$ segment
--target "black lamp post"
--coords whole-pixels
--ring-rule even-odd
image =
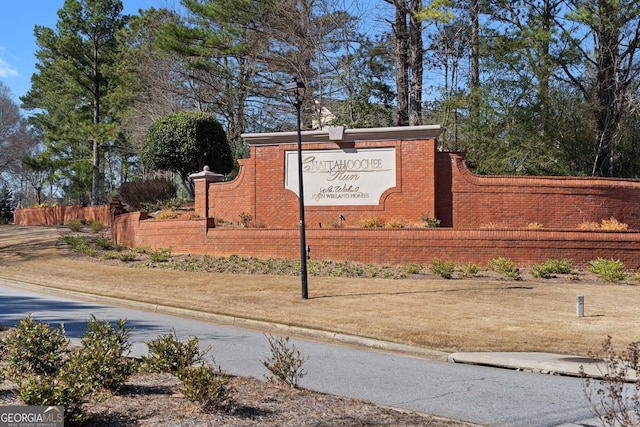
[[[292,82],[287,84],[284,89],[295,97],[293,104],[297,112],[297,128],[298,136],[297,140],[298,161],[299,207],[300,229],[300,271],[302,287],[302,299],[308,299],[308,285],[307,262],[307,253],[305,231],[304,206],[303,176],[302,153],[301,124],[301,111],[302,101],[306,87],[303,82],[294,79]]]

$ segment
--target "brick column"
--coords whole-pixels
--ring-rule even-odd
[[[208,218],[209,204],[208,190],[210,182],[221,182],[225,176],[210,171],[208,166],[205,166],[202,172],[191,174],[190,177],[194,182],[194,208],[197,215],[202,218]]]

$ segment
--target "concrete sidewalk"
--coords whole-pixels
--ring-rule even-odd
[[[581,376],[581,370],[587,377],[601,378],[607,370],[606,364],[600,359],[595,359],[583,356],[533,352],[459,352],[450,354],[447,358],[448,362],[470,364],[503,368],[544,374],[555,375]]]

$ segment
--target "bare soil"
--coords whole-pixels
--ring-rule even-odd
[[[541,351],[575,355],[591,355],[599,351],[601,342],[610,335],[619,349],[640,338],[637,322],[640,313],[640,287],[635,275],[629,280],[613,283],[604,282],[585,270],[547,280],[533,278],[522,268],[522,280],[514,281],[484,270],[473,278],[445,280],[426,271],[403,279],[309,277],[309,300],[300,299],[300,278],[295,276],[207,273],[168,270],[141,258],[132,263],[99,260],[73,253],[60,239],[70,230],[63,228],[0,226],[0,278],[24,282],[52,289],[76,291],[95,296],[105,296],[227,316],[371,338],[415,347],[419,350],[435,350],[433,357],[452,351]],[[227,414],[203,414],[179,394],[175,377],[142,375],[133,378],[120,393],[92,406],[94,425],[215,426],[337,425],[352,426],[382,425],[460,426],[468,424],[400,412],[363,402],[315,393],[307,390],[284,389],[255,379],[234,378],[237,400],[235,410]],[[576,316],[576,297],[584,296],[585,317]],[[0,393],[0,404],[10,404],[16,400],[6,389]]]

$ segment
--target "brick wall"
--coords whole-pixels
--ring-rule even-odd
[[[528,223],[536,222],[550,229],[575,229],[583,222],[596,222],[613,217],[619,221],[628,224],[631,229],[640,230],[640,181],[629,179],[573,177],[478,176],[471,173],[465,165],[463,157],[454,153],[440,153],[438,161],[439,176],[438,201],[439,205],[438,214],[443,221],[442,225],[457,228],[476,228],[491,223],[497,223],[507,227],[526,227]]]
[[[640,233],[632,232],[563,231],[553,230],[462,230],[442,228],[434,229],[341,229],[307,229],[306,240],[310,248],[310,258],[318,260],[349,260],[357,262],[389,265],[416,262],[427,264],[435,257],[461,264],[469,262],[484,266],[488,260],[498,257],[511,258],[519,267],[525,267],[551,259],[572,259],[575,266],[584,267],[591,260],[598,258],[614,258],[623,261],[627,269],[634,270],[640,268]],[[115,241],[132,245],[147,245],[156,249],[172,247],[174,252],[215,256],[251,256],[264,259],[273,258],[299,259],[300,253],[298,229],[263,229],[220,227],[206,229],[203,220],[139,221],[134,214],[118,216],[113,227]]]
[[[305,210],[307,230],[306,235],[312,259],[352,260],[365,263],[398,264],[409,262],[428,263],[435,257],[460,263],[472,262],[482,266],[490,259],[502,256],[513,259],[516,264],[524,267],[553,258],[570,258],[579,267],[598,257],[621,259],[630,270],[640,268],[640,180],[561,177],[503,177],[474,175],[467,169],[462,154],[436,152],[438,127],[404,129],[355,131],[341,140],[332,140],[320,132],[303,132],[303,150],[358,149],[392,147],[396,149],[396,186],[386,191],[376,206],[307,206]],[[241,161],[240,175],[232,182],[215,182],[203,178],[195,180],[197,198],[204,196],[208,201],[196,200],[196,209],[210,220],[207,227],[203,221],[141,221],[138,217],[120,216],[113,226],[121,238],[158,248],[172,246],[176,253],[253,256],[261,258],[281,257],[295,259],[299,258],[298,202],[296,194],[284,188],[285,152],[297,149],[296,133],[247,135],[252,157]],[[441,228],[365,229],[355,227],[359,218],[374,216],[409,223],[420,224],[423,213],[442,220]],[[619,232],[579,231],[576,226],[585,221],[599,222],[610,216],[628,224],[631,231]],[[240,212],[248,213],[265,228],[213,227],[213,218],[238,223]],[[542,223],[543,230],[528,230],[527,223]],[[340,213],[346,218],[342,228],[335,228]],[[500,229],[481,229],[489,223],[500,224]]]
[[[16,209],[14,212],[14,224],[19,225],[41,225],[45,226],[66,225],[71,219],[88,220],[97,220],[103,225],[110,226],[114,216],[123,212],[122,204],[116,201],[106,205],[86,207],[80,204],[50,207],[44,208],[36,208]]]
[[[442,130],[439,126],[425,126],[411,132],[403,128],[387,129],[385,137],[370,135],[371,141],[360,135],[347,135],[339,141],[331,141],[318,132],[303,132],[303,150],[364,150],[368,148],[396,148],[396,186],[387,190],[376,203],[368,206],[307,206],[305,210],[306,223],[310,227],[331,226],[338,223],[338,219],[341,214],[348,225],[357,225],[360,219],[373,217],[388,220],[396,220],[407,223],[420,223],[423,213],[435,216],[436,202],[435,194],[436,174],[435,166],[436,148],[436,138]],[[285,188],[284,176],[285,152],[297,150],[297,142],[291,133],[278,133],[265,142],[262,135],[244,135],[250,146],[251,158],[241,161],[240,175],[233,182],[221,183],[209,183],[208,188],[208,216],[221,221],[239,222],[239,212],[249,213],[257,224],[269,227],[291,227],[299,224],[298,195]],[[196,187],[204,186],[206,182],[202,181]]]

